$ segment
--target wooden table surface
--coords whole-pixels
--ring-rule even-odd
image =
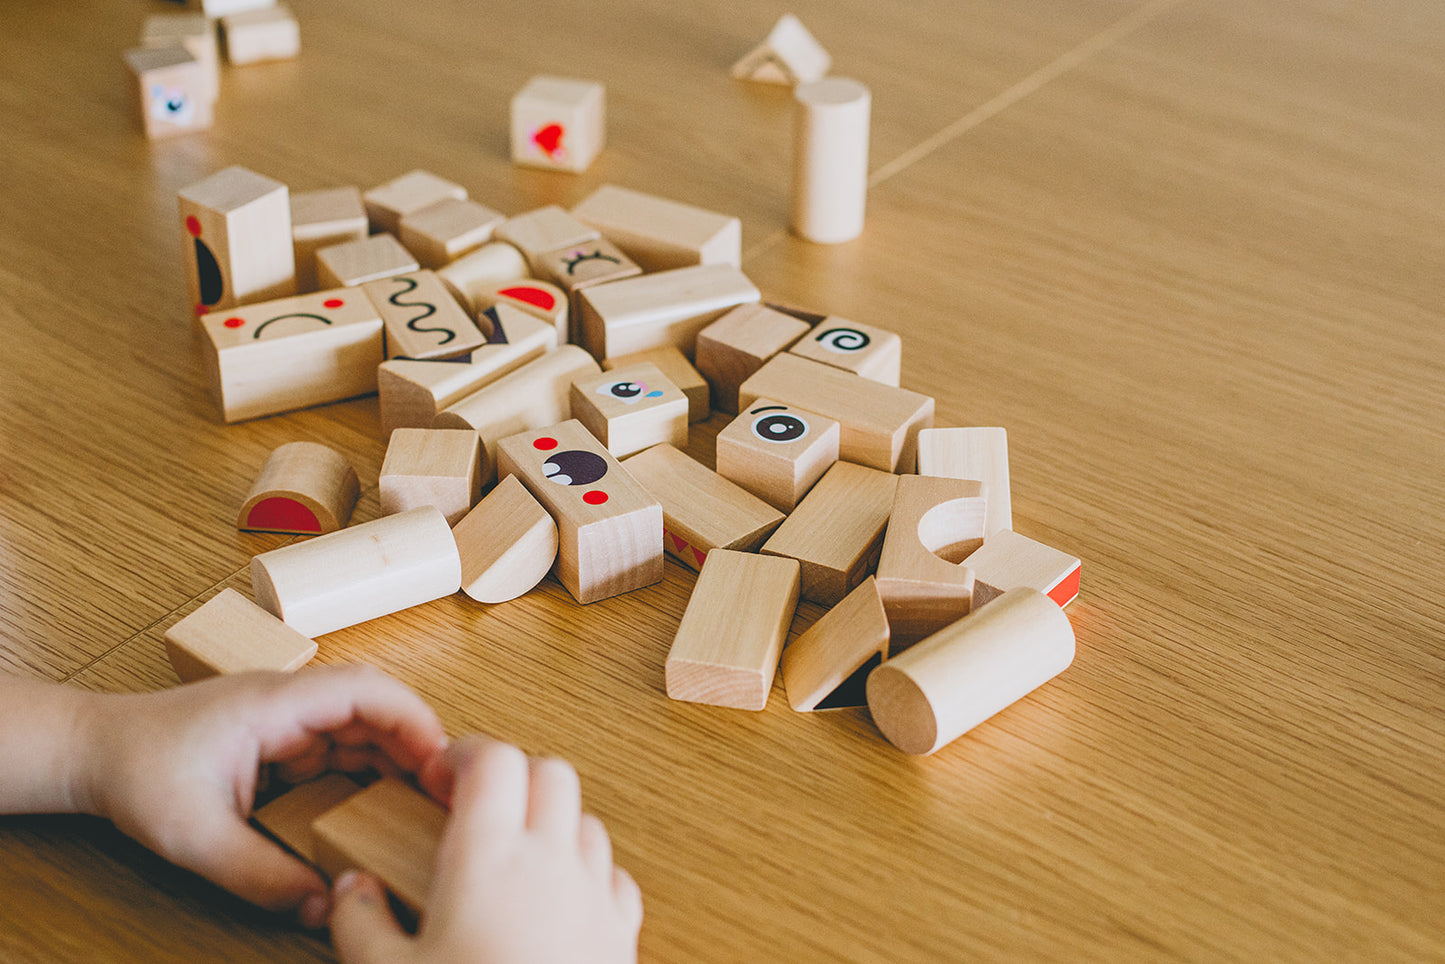
[[[213,130],[161,144],[142,139],[120,55],[160,3],[19,0],[6,4],[0,70],[0,669],[101,691],[172,686],[162,631],[224,585],[249,591],[248,560],[285,537],[237,533],[233,515],[270,448],[295,439],[327,442],[353,457],[364,485],[356,520],[374,518],[382,446],[375,398],[224,427],[207,398],[188,319],[175,210],[177,188],[236,163],[304,189],[379,182],[418,166],[458,181],[505,213],[576,200],[609,181],[741,216],[746,271],[768,297],[891,328],[904,335],[904,386],[936,396],[939,425],[1005,425],[1010,437],[1016,529],[1084,559],[1076,662],[1063,676],[930,759],[907,758],[884,742],[863,711],[794,715],[779,690],[760,715],[667,701],[661,668],[694,577],[670,561],[663,584],[581,608],[552,579],[521,601],[487,608],[458,596],[322,638],[321,661],[368,660],[405,679],[433,701],[452,732],[483,730],[577,763],[588,799],[647,896],[647,961],[905,961],[1019,958],[1445,959],[1445,626],[1438,600],[1445,561],[1445,283],[1445,19],[1436,0],[1019,0],[801,1],[792,8],[874,97],[868,230],[855,244],[814,247],[786,235],[789,92],[730,80],[726,70],[784,10],[757,0],[695,6],[655,0],[539,0],[526,4],[294,0],[305,38],[300,60],[226,70]],[[0,819],[0,960],[326,960],[330,948],[170,867],[94,819],[46,817]],[[608,85],[608,149],[582,176],[518,170],[506,158],[507,99],[538,71],[595,78]],[[723,418],[714,416],[692,447],[706,461]]]

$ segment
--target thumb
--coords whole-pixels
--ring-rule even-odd
[[[325,883],[315,871],[233,816],[227,815],[207,822],[210,826],[197,826],[183,845],[192,853],[162,852],[170,859],[192,869],[239,897],[268,910],[287,912],[301,910],[315,918],[324,917]],[[320,926],[321,920],[303,920],[308,926]]]
[[[333,892],[330,924],[332,937],[338,957],[345,964],[392,964],[409,959],[412,955],[411,939],[407,937],[391,912],[379,882],[369,874],[348,870],[337,878]]]

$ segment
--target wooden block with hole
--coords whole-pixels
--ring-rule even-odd
[[[182,189],[178,194],[179,218],[185,241],[184,260],[191,301],[196,315],[283,297],[295,293],[295,266],[291,243],[289,191],[284,184],[241,167],[230,167]]]
[[[570,394],[570,415],[579,421],[616,457],[623,458],[662,442],[686,447],[689,438],[688,403],[687,397],[650,362],[598,374],[589,374],[574,380]]]
[[[601,372],[594,359],[582,349],[568,345],[543,355],[458,401],[437,415],[433,422],[434,428],[470,428],[479,435],[483,449],[483,485],[497,476],[498,441],[508,436],[556,424],[569,417],[572,380]]]
[[[316,535],[335,531],[346,526],[359,496],[359,481],[355,470],[344,456],[325,445],[304,441],[284,444],[271,453],[241,507],[237,524],[240,530]]]
[[[325,288],[358,286],[381,279],[418,270],[419,266],[409,252],[390,234],[381,233],[356,241],[345,242],[320,248],[316,254],[318,283]]]
[[[361,286],[386,324],[386,357],[420,360],[437,360],[469,355],[488,340],[433,271],[423,269],[367,283]]]
[[[481,485],[480,464],[480,442],[476,432],[464,430],[401,428],[391,434],[379,480],[381,514],[389,515],[428,505],[437,507],[451,526],[457,524],[480,498]]]
[[[755,552],[784,519],[783,514],[669,444],[660,444],[623,460],[623,464],[644,488],[661,502],[664,519],[664,549],[691,569],[700,570],[708,554],[718,548]]]
[[[741,264],[741,225],[738,218],[720,214],[688,204],[608,184],[600,187],[572,209],[573,217],[595,229],[625,252],[645,271],[653,272],[704,264],[728,264],[739,268]]]
[[[831,65],[831,57],[795,15],[789,13],[782,15],[764,40],[735,63],[731,70],[731,76],[736,79],[791,86],[818,80],[826,75]]]
[[[461,578],[458,551],[445,517],[433,506],[424,506],[259,554],[252,559],[251,574],[256,603],[306,636],[315,637],[428,602],[458,591]]]
[[[887,658],[890,641],[890,628],[875,578],[869,577],[786,647],[782,656],[780,669],[791,708],[800,712],[866,706],[865,683],[870,672]]]
[[[964,559],[964,564],[975,572],[975,584],[972,605],[977,610],[1008,590],[1024,587],[1043,593],[1061,607],[1068,605],[1078,594],[1080,585],[1081,561],[1075,557],[1010,530],[1002,530],[986,537],[983,546]]]
[[[238,66],[268,61],[291,59],[299,56],[301,45],[299,25],[294,15],[286,5],[278,3],[268,7],[231,14],[221,18],[220,24],[225,40],[226,58],[231,65]]]
[[[179,43],[202,64],[207,80],[207,89],[210,99],[214,101],[219,92],[220,72],[220,52],[216,29],[203,12],[181,12],[146,16],[142,29],[140,43],[146,48],[165,47]]]
[[[511,155],[513,164],[572,172],[584,172],[601,150],[605,141],[605,90],[602,84],[583,80],[541,75],[532,78],[510,101]]]
[[[317,778],[297,784],[254,812],[251,818],[272,836],[305,860],[314,863],[316,859],[312,826],[315,820],[362,790],[361,786],[349,777],[339,773],[327,773]]]
[[[687,358],[674,346],[669,345],[604,360],[602,366],[605,372],[643,363],[655,364],[663,375],[683,392],[689,403],[689,422],[694,423],[705,420],[710,416],[710,388],[707,382]]]
[[[718,473],[784,513],[792,511],[829,468],[838,461],[840,430],[838,422],[804,410],[759,398],[719,433],[716,440],[716,464]]]
[[[808,334],[810,327],[805,322],[759,303],[741,305],[726,313],[698,333],[694,359],[697,367],[711,385],[713,408],[735,415],[739,407],[738,390],[740,385],[760,369],[768,360]]]
[[[313,658],[318,650],[315,642],[228,587],[165,631],[164,640],[168,659],[181,681],[189,682],[215,675],[260,670],[294,672]]]
[[[483,245],[438,270],[437,274],[462,304],[475,316],[486,307],[478,302],[478,293],[496,284],[521,282],[526,279],[529,271],[525,258],[516,247],[506,242],[494,241]],[[559,330],[559,340],[565,340],[566,330]]]
[[[598,239],[600,235],[596,230],[580,222],[559,205],[548,205],[518,215],[508,219],[498,226],[494,233],[497,239],[511,244],[519,249],[537,274],[537,261],[543,254],[568,246],[581,244]]]
[[[578,601],[585,604],[656,583],[663,578],[663,516],[661,506],[577,420],[570,420],[545,428],[505,438],[497,445],[499,478],[516,475],[557,521],[559,536],[557,577]]]
[[[569,325],[569,301],[566,293],[556,286],[536,279],[522,278],[474,285],[468,289],[473,311],[479,314],[496,305],[506,305],[552,324],[556,330],[558,344],[568,343],[571,336]]]
[[[376,876],[393,895],[414,914],[422,912],[435,869],[436,855],[447,820],[447,812],[430,798],[397,779],[385,777],[318,817],[312,825],[316,863],[333,880],[347,869],[358,869]]]
[[[899,476],[842,461],[835,463],[761,548],[763,553],[796,559],[801,565],[802,597],[828,607],[837,604],[875,568],[894,499]]]
[[[971,427],[967,428],[932,428],[919,431],[917,469],[918,475],[980,480],[985,484],[988,500],[985,539],[1002,530],[1012,529],[1011,504],[1006,430],[1001,427]]]
[[[672,344],[691,358],[698,332],[735,306],[759,301],[759,291],[738,269],[728,265],[702,265],[640,276],[584,289],[578,297],[582,343],[598,358],[607,358]]]
[[[740,406],[750,406],[761,397],[816,413],[840,422],[840,459],[892,472],[915,463],[918,431],[933,426],[934,399],[905,389],[889,386],[785,352],[774,357],[739,388]]]
[[[465,187],[418,168],[368,190],[363,195],[372,230],[389,232],[394,235],[400,232],[402,218],[445,199],[467,200],[468,193]]]
[[[910,475],[900,477],[877,571],[877,582],[892,631],[894,653],[958,620],[970,612],[975,580],[974,572],[962,561],[983,544],[986,504],[983,482]]]
[[[380,364],[377,375],[382,428],[385,436],[401,427],[430,428],[438,414],[455,403],[557,347],[557,336],[554,326],[502,304],[483,312],[481,320],[488,330],[485,343],[466,356],[433,361],[394,359]]]
[[[515,476],[507,476],[453,528],[462,564],[462,591],[479,602],[494,604],[517,598],[534,588],[552,567],[558,555],[559,535],[555,520]]]
[[[506,218],[501,213],[469,199],[447,197],[432,204],[404,215],[399,221],[398,236],[400,241],[416,258],[423,267],[436,270],[489,242],[495,230]]]
[[[665,664],[665,690],[670,699],[755,711],[765,709],[786,637],[799,597],[799,570],[797,561],[718,548],[707,555]]]
[[[359,189],[348,186],[292,193],[290,199],[293,247],[295,256],[297,287],[300,293],[315,291],[319,285],[316,266],[316,252],[322,248],[347,242],[364,240],[368,235],[368,221]]]
[[[213,395],[226,422],[235,422],[364,395],[376,391],[377,367],[384,358],[383,324],[370,299],[358,290],[337,289],[204,314],[198,321],[205,366]]]
[[[800,339],[787,350],[791,353],[895,387],[900,384],[902,340],[896,333],[879,328],[829,316],[815,326],[807,336]]]
[[[214,100],[212,80],[205,63],[176,38],[166,45],[130,49],[123,55],[133,78],[143,130],[148,139],[156,140],[207,129],[212,126]]]

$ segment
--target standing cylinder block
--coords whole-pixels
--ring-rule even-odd
[[[855,80],[834,77],[800,85],[795,90],[791,227],[795,234],[815,243],[842,243],[856,238],[863,230],[867,187],[871,94],[868,88]]]

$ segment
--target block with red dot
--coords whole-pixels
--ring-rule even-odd
[[[570,394],[570,411],[615,457],[622,458],[661,443],[685,448],[689,439],[689,404],[686,395],[666,377],[656,365],[646,362],[600,374],[582,376],[573,381]]]
[[[498,444],[498,478],[515,475],[556,520],[559,532],[557,578],[580,603],[589,603],[653,584],[663,578],[663,511],[660,503],[575,419],[549,427],[504,438]]]
[[[377,367],[384,359],[383,322],[371,300],[361,289],[342,288],[204,314],[197,322],[209,384],[225,422],[235,422],[347,399],[377,391]]]
[[[181,189],[178,196],[185,265],[191,303],[196,315],[295,294],[295,272],[289,192],[286,185],[236,165]]]
[[[327,446],[310,442],[292,442],[279,447],[272,452],[242,505],[237,524],[241,530],[307,534],[323,534],[346,527],[359,495],[359,482],[356,472],[343,455]]]
[[[605,139],[605,96],[602,84],[589,81],[549,76],[535,76],[511,100],[511,150],[513,162],[520,165],[574,172],[585,171],[602,149]]]
[[[1077,597],[1080,585],[1081,559],[1007,529],[987,535],[983,545],[964,559],[962,565],[973,570],[975,579],[971,606],[974,611],[1011,589],[1023,587],[1032,588],[1046,595],[1062,608]]]

